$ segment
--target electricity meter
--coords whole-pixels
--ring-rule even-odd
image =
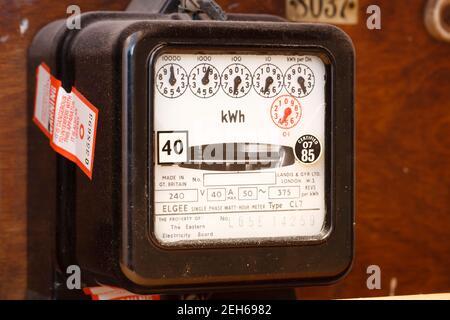
[[[30,221],[37,221],[30,231],[31,239],[46,238],[30,244],[31,251],[51,255],[56,262],[55,271],[61,275],[69,264],[80,266],[85,284],[100,283],[114,285],[138,292],[184,292],[243,287],[312,285],[334,282],[348,272],[353,254],[353,113],[354,50],[350,40],[341,30],[329,25],[287,23],[276,17],[252,15],[229,15],[221,21],[212,19],[205,12],[142,13],[90,13],[82,15],[82,29],[74,31],[66,29],[62,22],[50,24],[37,35],[30,50],[29,69],[31,73],[44,61],[66,92],[79,93],[97,109],[97,126],[92,151],[93,166],[90,178],[69,159],[50,150],[36,127],[30,127],[30,155],[35,160],[30,179],[34,185],[29,195]],[[37,265],[45,263],[30,256],[30,263]],[[52,222],[44,227],[42,218]],[[49,227],[48,235],[38,234]],[[30,102],[36,94],[31,88]],[[36,187],[45,182],[48,188]],[[31,76],[30,87],[36,86]]]

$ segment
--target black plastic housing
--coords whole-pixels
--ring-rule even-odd
[[[187,292],[239,288],[272,287],[324,284],[336,281],[348,272],[353,258],[354,194],[353,164],[354,160],[354,51],[350,38],[339,29],[329,25],[285,23],[263,15],[258,22],[258,16],[228,15],[230,21],[193,21],[183,14],[170,15],[101,12],[82,14],[82,30],[67,30],[64,21],[57,21],[43,28],[36,36],[30,48],[28,66],[28,113],[29,117],[28,146],[29,286],[30,294],[52,296],[59,278],[68,265],[75,264],[81,267],[85,284],[92,285],[98,282],[123,287],[135,292],[148,293]],[[225,50],[241,48],[266,51],[278,50],[320,52],[329,58],[327,137],[329,174],[326,178],[331,222],[330,232],[324,240],[313,244],[288,244],[283,245],[212,248],[191,248],[180,250],[165,250],[153,244],[148,234],[149,214],[152,209],[152,189],[151,174],[153,166],[152,103],[149,80],[152,55],[156,49],[176,46],[187,48],[221,48]],[[68,92],[75,86],[99,111],[93,178],[89,180],[75,165],[52,151],[45,136],[31,122],[35,89],[34,71],[41,62],[45,62]]]

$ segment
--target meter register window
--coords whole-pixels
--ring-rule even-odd
[[[326,221],[325,182],[325,156],[326,68],[322,59],[316,55],[307,54],[236,52],[228,54],[213,52],[199,53],[181,50],[161,53],[154,59],[150,82],[153,87],[154,172],[154,203],[151,212],[151,231],[157,242],[164,246],[253,243],[299,241],[320,237]]]

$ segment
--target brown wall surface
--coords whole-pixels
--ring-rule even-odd
[[[342,28],[353,38],[357,53],[356,126],[356,254],[353,269],[345,280],[335,285],[324,287],[297,289],[300,298],[345,298],[389,295],[392,290],[399,294],[450,292],[450,169],[450,45],[433,40],[426,31],[423,21],[425,0],[360,0],[359,24]],[[10,1],[0,2],[0,251],[0,298],[24,298],[26,284],[26,126],[32,123],[26,116],[26,52],[34,34],[48,22],[65,17],[67,5],[76,3],[83,11],[102,10],[123,10],[129,0],[70,0]],[[228,12],[285,14],[285,0],[224,0],[218,1]],[[382,30],[371,31],[366,28],[366,8],[371,4],[380,5],[382,12]],[[379,265],[382,271],[382,289],[370,291],[366,286],[368,265]],[[25,26],[25,20],[29,25],[20,32],[20,25]]]

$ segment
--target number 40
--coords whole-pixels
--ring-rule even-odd
[[[179,139],[177,140],[175,140],[172,145],[172,143],[171,140],[167,140],[162,149],[162,151],[167,153],[167,155],[171,155],[173,149],[173,153],[174,151],[176,155],[179,155],[183,153],[184,147],[183,142]]]

